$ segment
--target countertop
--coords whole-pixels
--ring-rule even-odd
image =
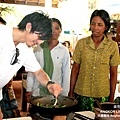
[[[32,118],[30,117],[18,117],[16,118],[12,118],[2,119],[5,120],[32,120]]]

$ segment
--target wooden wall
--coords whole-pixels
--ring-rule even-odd
[[[32,5],[43,6],[44,8],[45,4],[45,0],[0,0],[1,3],[5,3],[16,4],[21,4]],[[51,6],[55,8],[59,7],[58,6],[58,4],[59,0],[52,0],[52,5]]]

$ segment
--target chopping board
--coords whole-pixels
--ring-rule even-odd
[[[85,119],[86,120],[94,120],[95,118],[95,113],[91,111],[83,111],[79,112],[75,112],[76,116],[75,114],[76,119],[78,115],[78,119],[80,117]]]
[[[95,113],[91,111],[79,111],[81,112],[77,112],[71,113],[68,115],[66,120],[95,120]]]

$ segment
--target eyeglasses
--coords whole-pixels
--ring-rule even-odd
[[[11,61],[10,64],[13,65],[18,62],[18,58],[17,58],[19,55],[19,50],[20,49],[16,48],[16,52],[13,56]]]

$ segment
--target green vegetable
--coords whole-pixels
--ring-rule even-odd
[[[66,107],[66,105],[58,104],[60,105],[55,105],[55,106],[50,104],[46,104],[46,105],[39,103],[37,103],[37,107],[38,106],[46,108],[62,108]]]

